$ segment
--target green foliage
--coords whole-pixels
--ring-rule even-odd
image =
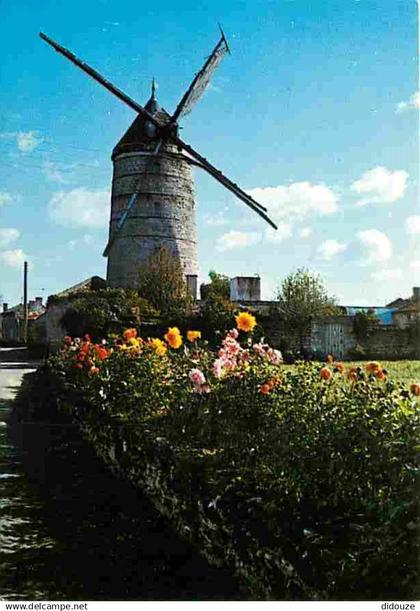
[[[188,291],[180,261],[175,257],[167,247],[160,247],[150,256],[148,262],[141,266],[139,272],[139,294],[153,305],[160,313],[162,318],[169,324],[179,324],[191,315],[193,300]]]
[[[211,269],[208,275],[210,279],[210,283],[202,283],[200,287],[200,296],[202,300],[206,300],[218,297],[228,300],[230,299],[230,285],[229,278],[226,276],[218,273]]]
[[[217,341],[221,334],[223,334],[232,326],[233,316],[237,308],[230,300],[230,290],[229,279],[225,276],[210,270],[209,274],[210,282],[207,284],[202,284],[200,288],[201,297],[204,302],[201,308],[201,314],[199,324],[206,338],[213,342]]]
[[[304,268],[300,268],[289,274],[282,282],[277,296],[279,313],[285,334],[296,337],[299,342],[301,351],[303,348],[303,340],[309,331],[312,318],[318,316],[328,316],[340,314],[340,309],[336,306],[335,299],[329,296],[319,275],[313,274]]]
[[[367,354],[366,349],[363,345],[359,344],[349,350],[349,354],[353,359],[358,360],[362,360],[366,359]]]
[[[358,341],[362,342],[368,338],[379,324],[379,320],[375,314],[373,310],[370,309],[366,311],[357,312],[353,319],[353,331]]]
[[[153,318],[158,314],[146,300],[139,298],[136,291],[120,289],[105,289],[101,290],[84,292],[72,299],[61,320],[62,325],[68,334],[74,337],[82,337],[86,332],[94,338],[102,338],[111,333],[118,333],[122,329],[139,323],[140,319]]]
[[[160,355],[134,342],[131,347],[110,352],[93,377],[75,368],[72,350],[49,361],[48,367],[67,383],[67,391],[80,394],[81,401],[75,401],[77,418],[88,426],[93,439],[106,451],[122,435],[133,452],[121,453],[124,469],[138,478],[180,524],[183,510],[189,517],[188,528],[200,530],[204,519],[210,521],[204,544],[223,556],[225,548],[249,576],[249,584],[255,596],[279,599],[312,596],[331,600],[354,599],[409,599],[415,596],[418,545],[414,534],[418,520],[416,488],[418,441],[418,402],[403,384],[377,377],[372,368],[358,369],[352,382],[332,364],[330,379],[322,380],[319,364],[302,363],[292,368],[273,364],[250,348],[242,366],[217,377],[212,373],[215,355],[201,344]],[[205,375],[210,392],[195,392],[190,379],[191,370],[199,367]],[[161,461],[163,471],[156,475],[156,462]],[[153,439],[155,449],[147,449]],[[270,380],[269,390],[262,391]]]

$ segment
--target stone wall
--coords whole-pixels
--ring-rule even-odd
[[[186,275],[193,275],[198,273],[197,254],[197,244],[194,207],[194,184],[190,163],[177,150],[173,145],[165,144],[157,156],[148,150],[116,155],[114,159],[114,169],[111,210],[110,235],[115,231],[118,221],[125,210],[130,198],[140,184],[137,200],[131,209],[123,226],[109,252],[107,274],[108,285],[112,287],[135,288],[138,284],[138,273],[139,265],[146,262],[155,249],[161,246],[167,246],[180,261]]]

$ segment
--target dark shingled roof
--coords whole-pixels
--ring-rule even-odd
[[[142,148],[142,144],[152,142],[156,137],[156,129],[153,124],[139,114],[114,148],[112,155],[112,159],[118,154],[128,152],[132,152]],[[168,123],[170,119],[170,115],[163,109],[159,105],[153,93],[151,97],[144,108],[155,116],[157,120],[164,124]]]

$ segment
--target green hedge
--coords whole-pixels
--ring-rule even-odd
[[[418,506],[416,500],[418,436],[418,386],[410,389],[389,379],[378,364],[343,372],[343,365],[300,364],[292,369],[270,363],[242,337],[244,362],[219,379],[211,374],[216,356],[200,346],[160,354],[138,342],[116,345],[100,363],[96,362],[93,375],[77,360],[80,344],[49,360],[45,372],[61,388],[62,408],[73,416],[105,461],[146,491],[160,511],[170,517],[177,529],[197,545],[212,563],[233,566],[242,579],[248,598],[277,600],[410,599],[416,596]],[[198,362],[209,384],[208,392],[198,392],[189,381],[191,370]],[[99,347],[86,347],[91,359]]]

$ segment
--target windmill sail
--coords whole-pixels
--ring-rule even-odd
[[[210,81],[212,75],[226,54],[229,50],[223,31],[221,37],[213,51],[206,61],[202,69],[197,73],[190,86],[179,103],[173,116],[171,122],[176,123],[179,117],[189,114],[196,103],[203,94]]]
[[[41,32],[40,37],[58,52],[64,56],[112,93],[131,108],[149,120],[157,127],[162,127],[158,120],[142,106],[135,101],[105,78],[98,72],[86,63],[82,61],[71,52]]]

